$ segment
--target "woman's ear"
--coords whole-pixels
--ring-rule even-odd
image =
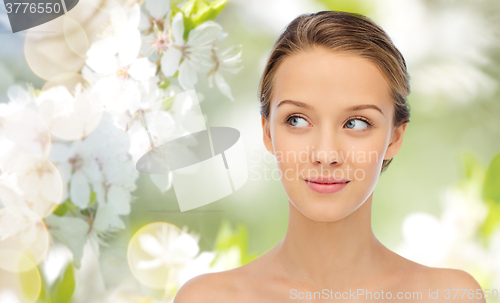
[[[404,124],[394,129],[392,135],[391,141],[389,144],[384,157],[385,160],[388,159],[392,158],[397,154],[400,149],[402,145],[403,139],[404,134],[406,129],[407,123]]]
[[[268,121],[263,117],[261,117],[262,128],[263,132],[263,141],[266,148],[270,153],[274,155],[274,149],[272,144],[272,140],[270,132],[270,126]]]

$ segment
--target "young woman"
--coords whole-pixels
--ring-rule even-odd
[[[261,80],[260,89],[263,138],[266,149],[276,157],[283,186],[289,199],[289,222],[286,235],[274,248],[255,260],[239,268],[223,272],[202,275],[188,281],[178,292],[174,303],[213,302],[322,302],[326,300],[341,300],[345,302],[376,302],[399,299],[408,302],[483,302],[481,287],[472,276],[462,270],[428,267],[408,260],[391,251],[378,241],[371,229],[371,211],[373,192],[379,176],[388,166],[401,147],[409,118],[409,108],[405,98],[410,92],[408,75],[405,60],[386,33],[366,16],[344,12],[322,11],[312,14],[305,14],[294,19],[276,41]]]

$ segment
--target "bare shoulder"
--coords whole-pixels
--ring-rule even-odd
[[[483,296],[482,289],[480,285],[472,275],[463,270],[458,269],[444,268],[422,266],[416,267],[410,279],[413,285],[419,285],[419,288],[434,294],[434,299],[439,299],[448,302],[455,302],[484,303],[486,302]]]
[[[182,286],[178,291],[174,299],[174,303],[181,303],[204,302],[209,303],[214,302],[231,302],[238,293],[237,285],[232,277],[233,273],[232,271],[223,271],[225,272],[208,273],[197,276],[189,280],[185,283]]]
[[[453,302],[486,303],[483,297],[482,288],[473,276],[464,270],[448,268],[443,268],[426,266],[402,257],[394,257],[394,273],[389,281],[393,281],[392,285],[399,290],[417,290],[422,292],[426,297],[430,293],[435,293],[439,296],[432,299],[439,299],[439,301]]]
[[[263,292],[255,290],[267,281],[265,271],[270,268],[266,253],[256,259],[242,266],[229,270],[220,272],[203,274],[195,277],[186,282],[179,290],[176,295],[173,303],[186,303],[199,302],[210,303],[237,302],[241,303],[246,302],[260,302],[254,295]]]
[[[467,286],[470,288],[480,288],[479,284],[474,277],[464,270],[447,268],[441,268],[429,267],[428,271],[429,275],[436,284],[443,286],[454,286],[454,288]]]
[[[443,296],[449,297],[450,302],[486,302],[482,294],[482,288],[475,278],[470,274],[464,270],[447,268],[429,268],[429,276],[436,289],[439,289]]]
[[[415,265],[417,266],[412,266],[409,272],[413,274],[409,276],[416,280],[424,281],[429,286],[453,288],[462,288],[466,286],[470,288],[480,288],[479,284],[472,275],[463,270],[457,269],[447,268],[431,267],[419,264]]]

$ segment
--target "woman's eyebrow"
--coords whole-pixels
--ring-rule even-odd
[[[299,101],[289,100],[281,100],[276,107],[277,108],[283,104],[289,104],[308,109],[314,109],[314,107],[310,105]]]
[[[385,115],[381,109],[377,106],[373,104],[363,104],[359,105],[356,105],[346,108],[346,111],[354,111],[366,109],[374,109],[378,111],[383,115],[385,116]]]
[[[373,104],[360,104],[362,105],[357,105],[351,106],[345,109],[347,111],[356,111],[366,109],[374,109],[378,111],[383,115],[385,116],[385,115],[381,109],[377,106]],[[278,107],[283,104],[289,104],[304,108],[313,110],[315,108],[314,107],[308,104],[299,101],[289,100],[283,100],[275,107]]]

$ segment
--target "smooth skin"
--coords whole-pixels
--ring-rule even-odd
[[[326,289],[334,292],[355,292],[360,289],[387,294],[389,290],[395,298],[399,292],[421,292],[423,297],[402,298],[406,302],[487,302],[483,299],[476,299],[476,291],[482,288],[471,275],[462,270],[428,267],[403,258],[380,243],[373,233],[371,225],[371,212],[373,192],[379,177],[383,159],[393,158],[401,148],[406,124],[397,128],[393,126],[394,107],[387,81],[375,64],[358,56],[342,53],[334,53],[320,46],[308,51],[303,51],[285,59],[277,70],[269,120],[262,119],[263,139],[266,149],[276,157],[283,186],[289,199],[289,222],[285,237],[273,248],[258,258],[236,269],[197,276],[183,285],[173,303],[213,302],[222,303],[303,302],[327,302],[322,291]],[[331,176],[351,180],[341,191],[327,194],[314,191],[308,187],[304,179],[316,176]],[[362,296],[356,299],[351,296],[341,301],[346,302],[378,302],[387,300],[379,299],[367,300]],[[438,291],[439,300],[428,299],[429,291]],[[466,293],[462,300],[463,289],[474,291],[474,299],[469,299]],[[348,111],[349,107],[368,104],[372,107]],[[306,299],[308,293],[320,292],[315,299]],[[456,296],[452,289],[462,289]]]

